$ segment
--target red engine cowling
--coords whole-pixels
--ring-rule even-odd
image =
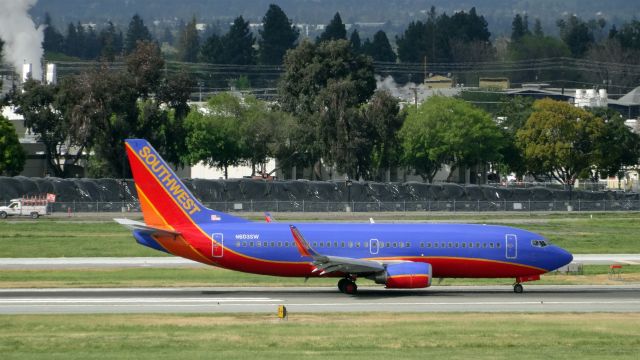
[[[409,262],[405,263],[393,264],[387,266],[385,274],[376,278],[376,282],[385,284],[387,288],[423,288],[431,285],[432,273],[432,269],[431,264],[419,262]]]

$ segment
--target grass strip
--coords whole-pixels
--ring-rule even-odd
[[[141,246],[136,243],[128,230],[109,220],[100,222],[66,221],[56,221],[49,219],[45,221],[0,221],[0,257],[125,257],[148,256],[166,256],[166,254]],[[640,253],[640,213],[600,213],[592,217],[585,214],[569,215],[552,214],[529,216],[497,216],[489,217],[485,215],[456,215],[435,217],[425,214],[418,220],[437,221],[457,219],[463,222],[475,222],[513,226],[537,232],[559,245],[574,253],[586,254],[631,253]],[[301,222],[306,220],[297,219],[293,222]],[[410,215],[403,220],[410,221]]]
[[[0,349],[3,359],[29,359],[36,358],[59,359],[177,359],[301,359],[347,358],[352,359],[438,358],[447,359],[637,359],[640,342],[640,313],[552,314],[427,314],[383,313],[361,314],[294,314],[286,321],[278,321],[275,314],[210,315],[206,314],[178,315],[20,315],[0,316]]]

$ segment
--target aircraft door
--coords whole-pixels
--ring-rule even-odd
[[[506,251],[506,258],[509,259],[516,259],[517,257],[517,236],[514,234],[507,234],[505,235],[506,247],[505,245]]]
[[[370,247],[369,245],[370,253],[373,254],[378,254],[379,248],[379,243],[378,239],[370,239]]]
[[[216,233],[212,234],[212,257],[217,258],[219,258],[223,257],[224,248],[223,239],[223,234],[221,233]]]

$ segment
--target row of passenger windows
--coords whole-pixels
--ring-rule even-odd
[[[501,243],[499,242],[445,242],[421,242],[419,246],[423,248],[501,248]],[[326,242],[313,242],[312,246],[315,248],[362,248],[369,248],[369,242],[332,242],[328,241]],[[291,242],[273,241],[269,242],[265,241],[261,242],[262,241],[236,241],[236,247],[293,247],[295,243]],[[383,242],[382,241],[378,242],[378,248],[411,248],[411,242]]]

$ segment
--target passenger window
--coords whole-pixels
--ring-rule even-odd
[[[339,246],[339,244],[336,240],[333,245],[334,245],[334,248],[338,248]]]
[[[411,243],[410,242],[406,242],[405,247],[409,248],[410,246],[411,248]]]
[[[343,242],[345,241],[341,242],[341,247],[344,248],[345,248],[345,242]]]
[[[420,243],[420,248],[424,248],[425,247],[425,243],[423,242]]]
[[[455,248],[459,248],[459,244],[457,241],[455,244]]]
[[[432,245],[429,241],[426,245],[427,248],[431,248]]]
[[[499,242],[496,243],[496,248],[501,248],[501,243]]]
[[[250,247],[254,247],[254,242],[250,242],[249,245]]]
[[[364,242],[363,246],[366,248],[370,247],[369,246],[369,243],[368,242]]]
[[[446,243],[445,242],[441,242],[441,248],[446,248]]]
[[[452,248],[453,246],[452,242],[449,242],[448,245],[449,248]]]
[[[360,248],[360,242],[356,242],[355,244],[356,248]]]
[[[259,247],[261,247],[262,244],[259,240],[257,243],[256,241],[256,246]]]
[[[281,247],[282,247],[282,242],[281,241],[277,243],[278,245],[276,246]]]
[[[390,248],[391,247],[391,243],[389,242],[387,242],[385,246],[386,248]]]
[[[313,246],[316,247],[318,246],[316,241],[315,243],[314,241]]]
[[[330,248],[331,246],[331,242],[327,242],[326,245],[327,248]]]
[[[284,246],[287,247],[289,247],[289,242],[284,242]]]
[[[469,244],[469,248],[473,248],[474,246],[473,242],[470,242]]]
[[[492,243],[489,243],[489,247],[492,248],[494,248],[494,243],[490,242]]]
[[[476,248],[481,248],[481,246],[479,242],[476,242]]]
[[[242,245],[242,247],[247,247],[247,242],[243,242]]]
[[[487,243],[483,243],[482,246],[483,248],[487,248]]]
[[[275,243],[273,240],[270,244],[271,247],[275,247]]]
[[[241,244],[240,241],[237,241],[236,243],[236,247],[240,247]]]
[[[462,242],[461,245],[462,248],[466,248],[466,243],[464,242]]]
[[[397,242],[394,242],[393,245],[394,248],[397,248]]]
[[[348,241],[348,246],[349,248],[353,248],[354,244],[351,240],[349,243]]]
[[[438,248],[439,247],[439,243],[435,242],[434,244],[434,248]]]

